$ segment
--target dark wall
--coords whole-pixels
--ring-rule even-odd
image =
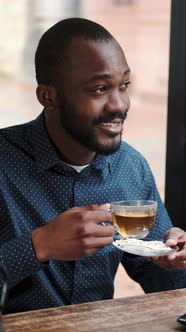
[[[174,225],[182,228],[186,230],[186,167],[185,169],[186,161],[185,157],[186,153],[186,137],[185,133],[186,123],[186,119],[185,115],[186,109],[186,0],[172,0],[171,15],[170,53],[169,82],[168,108],[167,133],[167,148],[166,171],[166,180],[165,203],[166,207]]]

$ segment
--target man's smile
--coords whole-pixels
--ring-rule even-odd
[[[108,134],[112,134],[116,135],[120,133],[121,133],[121,132],[123,128],[123,120],[119,119],[116,119],[111,122],[103,122],[98,125],[98,127],[106,133]]]

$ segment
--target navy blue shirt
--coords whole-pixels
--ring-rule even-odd
[[[163,240],[165,232],[172,227],[171,223],[157,190],[152,173],[146,161],[139,153],[123,141],[120,148],[115,154],[108,156],[98,155],[93,162],[79,173],[62,162],[56,152],[47,134],[43,112],[37,119],[26,124],[3,129],[0,132],[0,261],[6,265],[10,275],[10,291],[5,313],[24,311],[112,298],[114,291],[114,280],[120,261],[130,276],[136,281],[140,283],[145,292],[153,292],[177,288],[186,287],[185,271],[177,272],[169,272],[161,268],[141,257],[124,253],[112,245],[105,247],[92,256],[76,261],[58,261],[52,260],[45,264],[39,263],[35,257],[31,241],[31,231],[47,223],[61,213],[74,206],[84,206],[90,204],[101,204],[112,201],[130,199],[150,199],[158,201],[158,212],[155,225],[152,230],[150,236],[154,239]]]

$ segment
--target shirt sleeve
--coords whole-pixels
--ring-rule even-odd
[[[0,249],[0,261],[7,269],[9,276],[9,284],[10,288],[13,287],[20,282],[25,278],[30,275],[36,272],[41,268],[43,264],[39,263],[36,259],[33,249],[32,245],[31,236],[24,235],[9,241],[3,244]]]
[[[43,267],[43,264],[38,262],[33,249],[31,237],[32,229],[34,229],[34,225],[32,228],[27,222],[27,214],[24,215],[24,209],[21,210],[18,204],[15,204],[14,195],[15,189],[12,180],[11,187],[8,180],[4,174],[4,178],[1,169],[0,178],[0,263],[4,265],[8,271],[9,277],[9,287],[12,288],[18,284],[27,277],[35,273]],[[17,198],[19,196],[20,202],[22,197],[18,191],[17,193]],[[2,283],[0,274],[0,276],[0,286]]]
[[[172,271],[165,270],[154,263],[150,261],[143,257],[135,255],[124,253],[122,259],[122,264],[131,278],[140,284],[143,289],[146,293],[163,291],[172,289],[185,288],[186,286],[186,270]],[[158,204],[158,209],[155,223],[151,231],[148,236],[149,239],[163,241],[166,232],[173,226],[163,203],[158,192],[153,175],[146,161],[144,159],[144,175],[145,173],[143,184],[146,190],[147,196],[143,199],[155,200]]]

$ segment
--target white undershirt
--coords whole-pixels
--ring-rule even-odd
[[[85,168],[89,166],[89,164],[80,166],[72,165],[63,161],[64,164],[71,167],[77,171],[79,173]]]

